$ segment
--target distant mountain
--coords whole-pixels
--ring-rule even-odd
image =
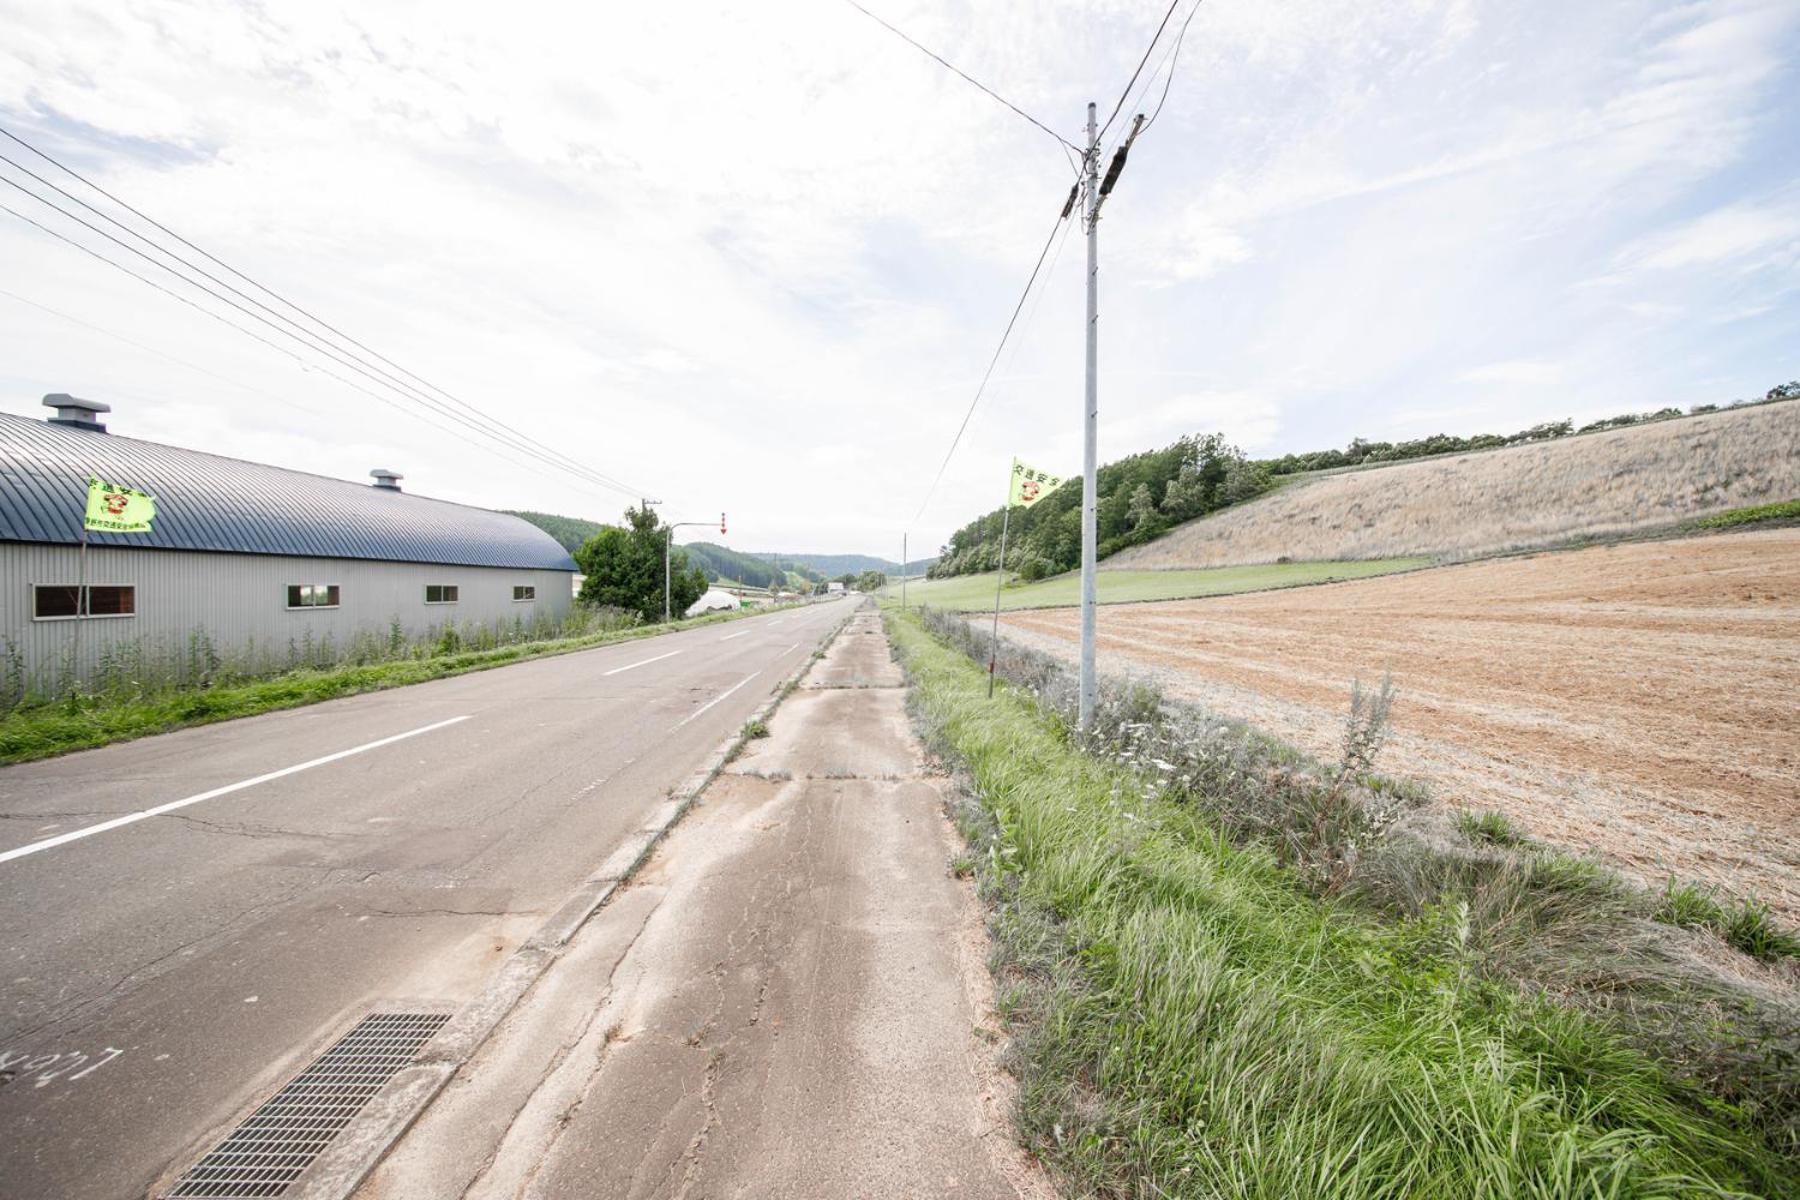
[[[707,542],[681,543],[692,561],[700,565],[710,581],[731,580],[755,587],[766,587],[778,577],[770,559],[776,559],[782,576],[779,581],[782,587],[791,586],[790,573],[812,582],[872,569],[897,577],[901,564],[878,557],[853,554],[775,554],[741,551]],[[581,518],[523,510],[508,510],[550,534],[571,554],[605,525]],[[912,573],[923,573],[937,558],[913,559],[909,566]]]
[[[833,554],[785,553],[780,556],[784,561],[791,560],[803,563],[827,578],[835,578],[844,574],[860,574],[868,569],[896,576],[901,572],[901,563],[874,556],[855,554]],[[934,556],[911,559],[907,566],[913,574],[921,573],[937,560]]]
[[[680,546],[702,568],[710,581],[729,580],[755,587],[768,587],[772,581],[778,581],[781,587],[791,587],[794,581],[788,576],[798,576],[810,582],[816,582],[824,577],[793,556],[749,553],[706,542],[690,542]]]
[[[587,540],[604,527],[601,523],[579,518],[529,511],[505,510],[510,515],[518,516],[548,533],[572,554]]]

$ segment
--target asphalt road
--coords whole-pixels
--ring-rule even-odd
[[[0,803],[0,1198],[141,1198],[168,1169],[183,1165],[371,1007],[404,1003],[443,1009],[474,995],[491,970],[847,616],[846,602],[832,602],[0,769]]]

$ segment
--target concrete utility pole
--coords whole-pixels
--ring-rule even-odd
[[[903,612],[907,607],[907,571],[909,563],[907,541],[908,535],[903,532],[903,557],[901,566],[902,602]]]
[[[1080,649],[1078,729],[1084,733],[1091,725],[1097,690],[1095,651],[1097,607],[1097,284],[1097,224],[1101,206],[1116,184],[1131,148],[1145,124],[1145,116],[1138,114],[1115,151],[1103,181],[1099,175],[1099,152],[1095,105],[1091,101],[1088,107],[1088,146],[1085,175],[1088,266],[1083,478]]]
[[[1086,377],[1084,403],[1084,443],[1081,527],[1081,588],[1078,729],[1085,733],[1091,725],[1096,695],[1095,643],[1097,608],[1097,263],[1097,221],[1100,204],[1096,105],[1088,104],[1085,213],[1087,233]]]

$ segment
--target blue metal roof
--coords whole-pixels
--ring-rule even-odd
[[[528,522],[507,514],[232,458],[0,413],[0,541],[71,544],[80,542],[89,475],[151,493],[158,500],[153,532],[146,534],[91,533],[92,544],[204,551],[575,571],[576,563],[555,539]]]

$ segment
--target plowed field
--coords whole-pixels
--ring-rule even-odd
[[[1389,773],[1425,779],[1442,803],[1499,809],[1544,841],[1599,850],[1650,882],[1671,873],[1759,895],[1792,922],[1800,916],[1800,529],[1778,529],[1499,559],[1378,579],[1211,599],[1101,607],[1099,614],[1101,670],[1154,674],[1170,692],[1255,724],[1324,757],[1334,757],[1352,678],[1371,682],[1390,672],[1399,692],[1392,737],[1380,765]],[[1025,639],[1071,655],[1078,625],[1075,609],[1007,613],[1001,620]]]

